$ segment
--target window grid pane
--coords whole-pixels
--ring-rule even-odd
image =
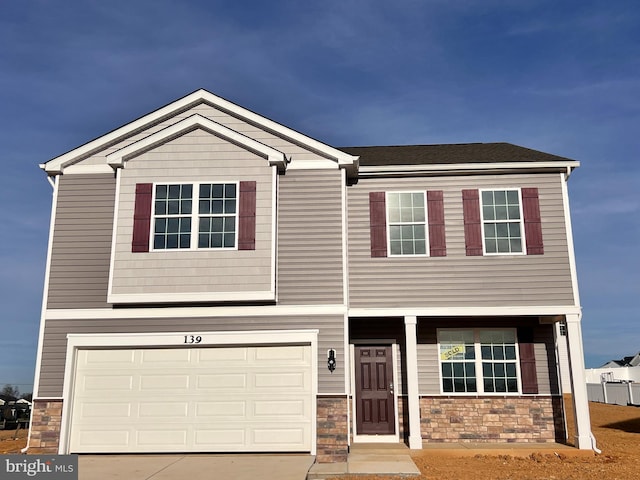
[[[518,393],[517,380],[515,333],[511,330],[482,330],[480,334],[482,362],[483,382],[485,392],[506,393]]]
[[[424,193],[420,192],[404,192],[400,193],[387,193],[387,203],[389,223],[389,233],[390,255],[422,255],[426,254],[426,217]]]
[[[477,392],[476,377],[475,354],[474,338],[472,330],[440,331],[440,352],[443,392],[453,393],[470,392]]]
[[[153,249],[181,249],[190,248],[191,234],[192,190],[192,184],[172,184],[168,185],[157,185],[155,192]]]
[[[201,184],[199,190],[199,214],[198,237],[198,248],[235,248],[236,242],[237,189],[235,184]]]
[[[441,376],[443,393],[474,393],[479,391],[478,381],[484,393],[518,393],[518,382],[515,331],[511,329],[497,330],[461,330],[443,330],[438,332],[438,337],[440,349]]]
[[[495,190],[482,192],[482,207],[485,247],[487,253],[523,253],[521,227],[520,203],[518,190]]]

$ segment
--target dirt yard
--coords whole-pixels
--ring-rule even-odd
[[[27,442],[28,430],[24,429],[14,430],[0,430],[0,454],[11,454],[20,453],[20,450],[25,447]]]
[[[590,410],[593,434],[602,453],[592,457],[545,454],[534,454],[526,458],[521,458],[506,456],[442,457],[438,458],[421,456],[419,452],[412,456],[422,474],[421,479],[438,480],[620,480],[640,479],[640,408],[590,403]],[[569,431],[573,433],[573,418],[569,418]],[[383,477],[368,477],[366,480],[379,479]]]
[[[603,454],[587,457],[581,456],[577,457],[549,454],[535,454],[525,458],[505,456],[443,457],[422,456],[419,452],[412,456],[422,473],[420,480],[607,480],[632,480],[640,477],[640,408],[590,403],[592,430]],[[0,453],[18,453],[26,444],[27,430],[17,431],[17,440],[15,430],[0,430]],[[380,480],[394,477],[358,476],[356,480]],[[569,418],[569,427],[572,432],[572,418]]]

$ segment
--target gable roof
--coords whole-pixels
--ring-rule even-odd
[[[235,144],[253,152],[267,159],[271,165],[277,165],[280,170],[284,170],[287,162],[285,154],[275,149],[239,133],[223,125],[198,114],[194,114],[182,120],[106,156],[108,164],[115,168],[122,167],[126,160],[171,139],[198,128],[215,134]]]
[[[340,150],[353,155],[358,155],[362,173],[379,174],[398,172],[439,171],[454,170],[458,172],[484,170],[516,170],[524,168],[531,169],[550,169],[570,172],[574,168],[579,167],[579,162],[571,159],[507,143],[483,143],[383,146],[340,147]]]
[[[329,159],[336,161],[339,166],[346,169],[352,176],[357,170],[358,158],[300,133],[233,103],[206,90],[200,89],[192,93],[101,136],[50,160],[39,166],[50,175],[56,175],[63,172],[65,168],[95,153],[126,139],[199,104],[207,104],[227,113],[241,120],[248,122],[294,143],[302,145]]]

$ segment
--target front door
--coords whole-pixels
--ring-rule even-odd
[[[356,430],[358,435],[384,435],[395,434],[395,418],[392,350],[391,346],[357,346],[355,348],[356,415]]]

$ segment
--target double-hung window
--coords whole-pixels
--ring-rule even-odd
[[[232,249],[237,247],[237,211],[238,189],[236,183],[186,183],[182,184],[156,184],[154,192],[153,213],[153,250],[180,249]]]
[[[391,255],[426,255],[427,249],[427,230],[425,202],[425,192],[387,192],[386,196],[389,236],[389,250]]]
[[[524,253],[523,247],[524,243],[523,235],[524,229],[520,193],[519,189],[507,189],[503,190],[481,190],[481,207],[484,250],[485,254],[520,254]]]
[[[519,393],[519,370],[516,339],[516,333],[514,329],[440,329],[438,333],[441,386],[443,393]]]

